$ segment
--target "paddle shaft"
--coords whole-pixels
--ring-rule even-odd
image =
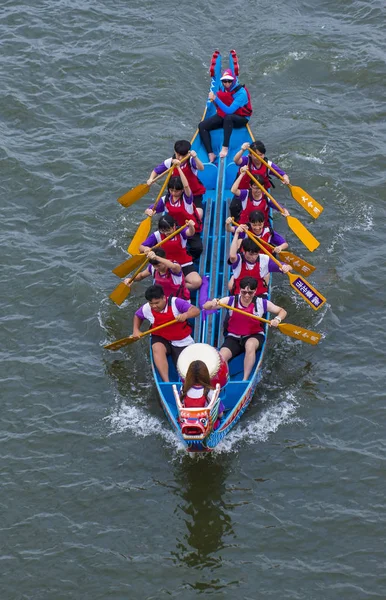
[[[304,342],[312,345],[316,345],[321,339],[321,335],[316,332],[311,331],[288,323],[279,323],[278,327],[279,331],[285,335],[298,339]],[[246,316],[266,323],[271,324],[271,321],[258,316],[250,314],[235,307],[231,307],[220,302],[218,302],[218,306],[225,309],[234,311]]]
[[[173,319],[173,320],[150,329],[147,331],[140,334],[137,339],[131,336],[117,340],[103,347],[106,349],[113,350],[117,350],[127,345],[129,345],[137,341],[145,336],[153,333],[162,329],[163,328],[168,326],[177,322],[177,319]]]
[[[135,256],[128,259],[116,267],[112,272],[120,277],[124,277],[132,270],[131,266],[133,263],[136,264],[136,259],[140,256],[145,256],[145,254],[141,255]],[[150,249],[153,249],[160,246],[167,241],[180,233],[187,225],[185,224],[172,233],[164,239],[159,242],[154,246]],[[145,262],[141,264],[141,268],[145,265],[148,259],[146,258]],[[118,269],[118,273],[116,272]]]
[[[286,250],[282,250],[278,253],[283,255],[284,261],[291,265],[295,271],[299,272],[306,276],[310,275],[315,269],[315,267],[292,253]],[[276,247],[264,240],[259,238],[254,233],[250,232],[253,237],[254,241],[256,240],[261,241],[264,245],[268,246],[271,251]]]
[[[310,251],[314,251],[320,244],[319,242],[298,219],[289,215],[285,217],[288,225],[297,236],[302,242]],[[246,172],[251,179],[260,189],[265,195],[269,197],[271,201],[275,204],[282,215],[285,216],[284,211],[273,197],[256,179],[247,169]]]
[[[265,159],[260,156],[254,151],[250,148],[248,148],[249,152],[262,163],[270,170],[283,182],[285,182],[284,177],[278,173],[275,169],[266,162]]]
[[[312,217],[316,219],[321,213],[324,209],[316,200],[307,194],[302,188],[288,184],[290,190],[293,197]],[[283,176],[281,175],[261,157],[255,153],[252,149],[249,148],[249,152],[255,157],[277,176],[282,182],[286,183]]]
[[[234,311],[243,315],[265,323],[271,324],[271,321],[256,315],[253,315],[235,307],[231,307],[224,304],[220,302],[218,302],[218,306],[222,308]]]
[[[185,222],[185,225],[184,225],[179,228],[174,232],[159,242],[154,246],[153,246],[151,250],[155,248],[160,247],[162,244],[171,239],[180,233],[187,226]],[[148,261],[150,259],[146,258],[144,262],[143,262],[135,273],[130,279],[130,283],[134,280],[136,276],[142,269]]]
[[[278,209],[283,216],[284,211],[282,207],[279,204],[273,197],[257,180],[250,172],[249,170],[246,170],[246,173],[250,178],[260,189],[263,193],[264,195],[268,196]]]
[[[281,269],[283,265],[278,261],[266,247],[262,244],[260,240],[253,235],[249,230],[245,230],[245,232],[251,240],[255,242],[263,251],[266,254],[278,265],[280,269]],[[233,224],[237,227],[241,226],[233,219],[232,220]]]

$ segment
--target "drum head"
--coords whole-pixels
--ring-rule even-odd
[[[200,343],[196,343],[186,346],[179,356],[177,363],[177,369],[180,376],[183,380],[185,378],[190,364],[196,360],[201,360],[206,364],[211,378],[216,375],[220,367],[220,356],[218,351],[208,344]]]

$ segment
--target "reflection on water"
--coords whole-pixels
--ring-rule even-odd
[[[215,554],[225,546],[223,537],[233,533],[230,515],[226,508],[224,497],[226,490],[225,482],[230,470],[230,457],[216,457],[212,456],[196,457],[185,456],[176,468],[175,477],[179,485],[177,493],[180,497],[177,510],[181,511],[186,527],[186,533],[183,538],[177,540],[177,550],[174,554],[178,561],[188,566],[201,568],[209,566],[215,566],[220,560]]]

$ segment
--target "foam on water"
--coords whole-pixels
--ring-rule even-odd
[[[129,432],[140,438],[159,436],[171,447],[180,452],[184,447],[167,423],[150,414],[147,410],[137,406],[130,405],[126,402],[121,402],[117,397],[116,402],[116,408],[108,415],[103,419],[110,424],[111,431],[108,435],[120,434],[125,432]]]
[[[295,392],[287,390],[284,394],[285,399],[277,404],[268,406],[263,410],[261,414],[252,420],[246,416],[244,421],[237,426],[230,433],[215,449],[215,453],[234,452],[238,450],[240,443],[244,443],[253,445],[267,441],[271,434],[275,433],[282,425],[290,423],[303,422],[295,416],[298,405],[295,394]],[[264,396],[260,401],[263,402],[267,400]]]

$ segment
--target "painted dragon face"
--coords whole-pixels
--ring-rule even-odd
[[[182,434],[185,439],[203,439],[208,436],[212,429],[213,422],[209,411],[204,408],[199,411],[195,410],[190,410],[187,408],[182,408],[179,413],[179,422]]]

